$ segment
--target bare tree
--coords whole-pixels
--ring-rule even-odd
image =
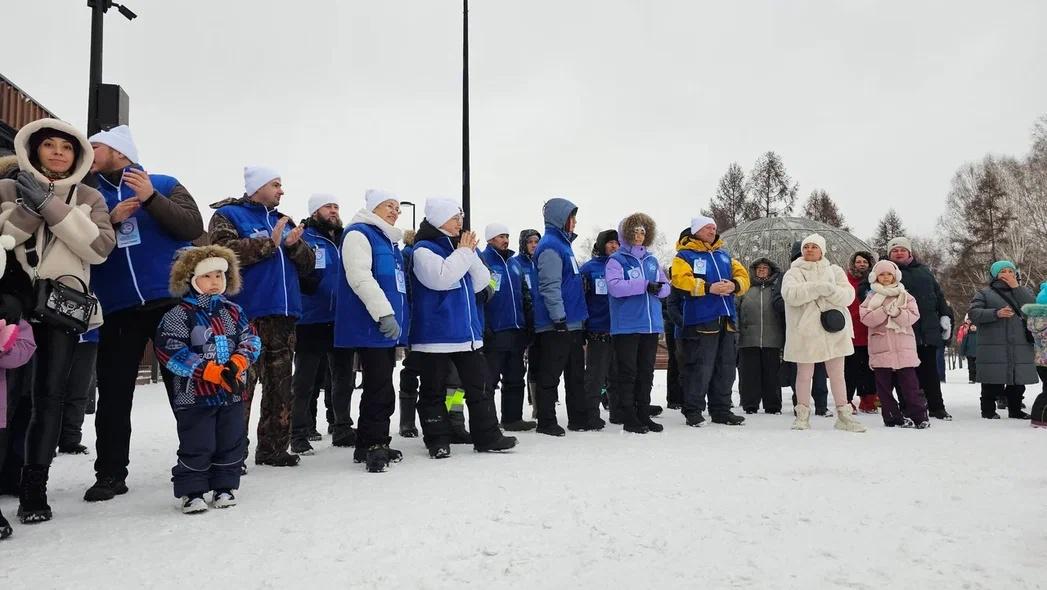
[[[746,219],[747,212],[753,209],[745,179],[745,175],[740,165],[736,162],[730,164],[726,173],[720,178],[715,196],[711,199],[709,209],[701,212],[711,217],[716,221],[718,229],[722,232],[731,229]]]

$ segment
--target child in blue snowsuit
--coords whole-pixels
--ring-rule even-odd
[[[163,370],[170,375],[168,393],[176,420],[179,440],[178,462],[172,469],[174,495],[182,500],[182,511],[188,514],[206,511],[209,507],[203,495],[213,490],[212,505],[216,508],[227,508],[236,505],[234,491],[238,490],[245,451],[246,431],[242,398],[248,367],[256,361],[262,346],[242,309],[224,297],[239,292],[241,283],[237,258],[231,250],[217,245],[185,249],[171,267],[170,292],[183,300],[163,316],[155,340],[156,356]]]

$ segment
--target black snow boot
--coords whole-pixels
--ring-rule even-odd
[[[474,452],[500,452],[507,451],[515,447],[517,443],[517,438],[512,436],[503,436],[488,443],[480,445],[480,444],[474,446]]]
[[[637,434],[644,434],[648,433],[649,429],[647,426],[636,421],[637,422],[625,423],[622,428],[624,430],[622,431]]]
[[[255,461],[256,465],[261,465],[277,467],[290,467],[297,466],[301,460],[298,455],[291,454],[286,451],[281,451],[266,457],[260,457],[256,456]]]
[[[129,491],[124,480],[119,480],[112,476],[98,475],[95,484],[86,490],[84,500],[90,502],[107,501],[112,499],[117,495],[125,494]]]
[[[10,524],[3,515],[0,511],[0,540],[5,539],[11,536],[13,532],[13,530]]]
[[[641,419],[642,425],[646,427],[650,432],[658,433],[663,431],[664,427],[660,424],[654,421],[649,417],[645,417]]]
[[[451,432],[451,444],[472,444],[472,438],[469,432],[466,428],[466,424],[464,411],[450,411],[448,414],[448,421]]]
[[[366,453],[366,468],[369,473],[378,473],[386,471],[391,460],[388,445],[382,444],[376,444],[369,447]]]
[[[450,457],[451,453],[450,446],[448,445],[438,445],[428,448],[430,458],[435,459],[442,459]]]
[[[41,465],[26,465],[22,470],[18,515],[20,522],[24,524],[32,524],[52,520],[52,511],[47,502],[46,489],[50,467]]]
[[[712,418],[712,423],[719,424],[734,426],[742,425],[745,421],[744,417],[736,415],[730,412],[719,416],[717,416]]]
[[[556,423],[550,424],[539,424],[536,428],[536,432],[539,434],[543,434],[556,437],[564,437],[566,433],[564,429]]]
[[[526,420],[518,420],[518,421],[507,423],[502,425],[502,430],[513,432],[521,432],[533,430],[536,428],[538,422]]]
[[[351,447],[355,446],[356,440],[356,431],[350,426],[336,426],[333,431],[332,436],[332,445],[336,447]]]
[[[701,412],[691,412],[685,413],[686,425],[693,427],[699,427],[705,422],[705,418]]]
[[[647,409],[648,416],[653,417],[658,416],[663,413],[663,408],[659,405],[649,405]]]
[[[415,420],[417,400],[417,393],[403,392],[399,392],[400,410],[400,420],[399,433],[401,437],[408,438],[417,438],[419,434]]]

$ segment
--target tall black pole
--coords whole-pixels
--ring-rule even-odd
[[[468,0],[463,0],[463,96],[462,165],[462,206],[465,214],[464,229],[469,229],[471,224],[470,207],[470,154],[469,131],[469,81]]]
[[[101,131],[98,119],[98,92],[102,79],[103,26],[104,15],[109,0],[89,0],[88,5],[92,8],[90,60],[89,97],[88,103],[87,126],[89,136]]]

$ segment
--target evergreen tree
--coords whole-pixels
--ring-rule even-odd
[[[768,151],[758,159],[750,176],[748,186],[753,205],[751,210],[746,211],[746,220],[757,219],[767,217],[788,216],[793,210],[799,185],[793,183],[786,171],[780,156],[772,151]]]
[[[878,223],[875,235],[871,241],[872,244],[881,257],[885,257],[887,245],[893,238],[903,236],[907,233],[897,212],[892,207]]]
[[[825,190],[819,189],[815,189],[810,195],[805,203],[802,214],[806,217],[846,231],[850,231],[838,207]]]

